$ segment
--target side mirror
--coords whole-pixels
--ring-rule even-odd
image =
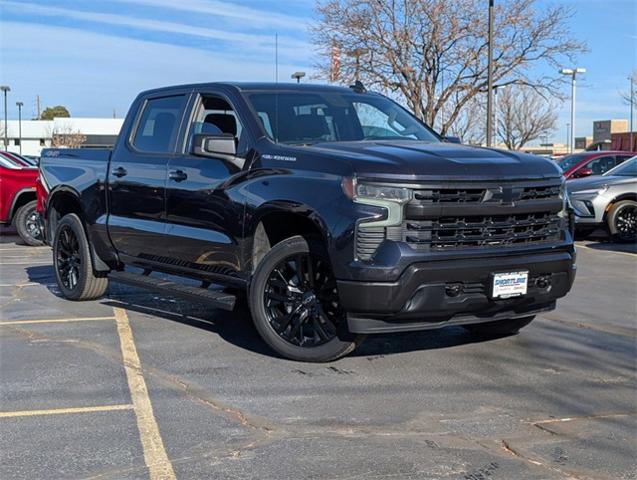
[[[580,168],[580,169],[576,171],[574,176],[577,178],[580,178],[589,176],[593,175],[593,171],[589,168]]]
[[[195,134],[193,138],[191,153],[194,155],[201,156],[213,157],[221,155],[232,156],[236,155],[236,147],[234,134],[226,133],[222,133],[220,134]]]
[[[462,143],[460,138],[456,136],[446,136],[442,138],[445,142],[450,143],[460,144]]]

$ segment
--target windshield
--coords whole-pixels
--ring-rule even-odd
[[[604,176],[620,176],[637,177],[637,155],[626,161],[614,168],[605,173],[604,172]]]
[[[591,153],[581,153],[579,154],[574,154],[563,157],[558,163],[559,167],[561,168],[563,172],[569,169],[575,165],[582,160],[586,159]]]
[[[416,140],[432,142],[440,141],[436,135],[400,106],[384,97],[375,95],[328,91],[326,92],[255,92],[246,94],[248,100],[252,105],[269,137],[279,143],[302,145],[324,142],[331,142],[369,140]]]

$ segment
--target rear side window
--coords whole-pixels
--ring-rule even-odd
[[[148,100],[145,105],[133,141],[135,148],[144,152],[163,153],[167,153],[171,152],[178,130],[185,98],[184,94],[176,96],[165,97]]]

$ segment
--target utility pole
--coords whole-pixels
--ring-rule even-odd
[[[7,151],[8,149],[8,131],[7,108],[7,94],[11,89],[8,85],[0,86],[0,90],[3,92],[4,96],[4,150]]]
[[[15,103],[18,108],[19,120],[19,153],[22,154],[22,139],[21,126],[22,118],[21,114],[23,103],[24,102],[19,101]]]
[[[492,145],[492,134],[493,126],[492,124],[493,120],[492,116],[493,106],[493,36],[494,20],[493,16],[494,4],[494,0],[489,0],[488,15],[488,68],[487,75],[488,73],[487,86],[487,124],[486,139],[488,148]]]
[[[36,119],[39,120],[40,120],[41,116],[41,105],[40,96],[38,95],[36,95],[36,109],[37,115]]]
[[[567,75],[571,77],[571,121],[570,148],[569,152],[573,153],[574,149],[575,125],[575,109],[576,87],[576,77],[578,73],[585,73],[587,69],[583,68],[564,68],[559,71],[560,74]]]
[[[566,144],[568,152],[569,150],[570,152],[570,141],[571,137],[570,132],[570,123],[567,123],[566,125],[567,137]]]
[[[630,152],[637,150],[633,143],[633,120],[634,96],[634,84],[637,79],[632,76],[629,77],[630,83],[630,132],[629,136],[630,140]]]

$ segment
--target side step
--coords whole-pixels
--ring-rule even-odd
[[[231,311],[234,307],[236,298],[234,295],[220,292],[208,290],[204,288],[185,285],[179,283],[166,280],[145,275],[121,271],[117,271],[109,273],[108,278],[116,282],[138,287],[149,290],[160,292],[190,300],[209,304],[217,308]]]

